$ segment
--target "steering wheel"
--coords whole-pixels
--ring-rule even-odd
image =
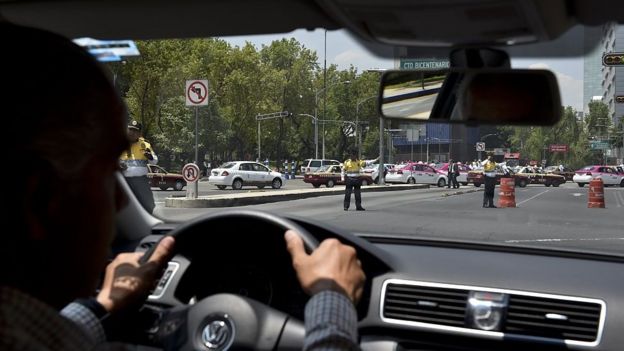
[[[160,320],[158,334],[164,348],[170,350],[201,350],[218,351],[232,349],[265,350],[284,349],[301,350],[305,333],[304,325],[301,321],[258,301],[234,294],[220,293],[203,298],[192,305],[173,307]],[[169,235],[175,238],[174,254],[185,255],[192,250],[197,250],[197,240],[208,240],[206,229],[213,228],[211,235],[217,235],[213,229],[223,223],[253,223],[255,228],[268,225],[280,230],[272,231],[281,233],[279,240],[284,243],[282,235],[288,229],[296,231],[302,239],[306,251],[310,252],[317,248],[319,243],[307,230],[292,221],[269,213],[246,210],[235,210],[222,213],[206,215],[179,227],[172,231]],[[147,261],[157,245],[153,245],[142,258],[143,262]],[[266,235],[266,233],[236,233],[240,235]],[[211,246],[210,250],[224,250],[228,248]],[[219,235],[231,235],[226,232]],[[280,249],[285,250],[285,243]],[[232,240],[240,244],[240,240]]]

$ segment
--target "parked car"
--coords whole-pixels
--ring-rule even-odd
[[[525,175],[515,173],[511,172],[511,174],[504,174],[501,170],[497,169],[496,174],[496,184],[500,184],[500,178],[507,177],[513,177],[515,181],[515,185],[522,188],[526,187],[530,183],[530,179]],[[468,182],[473,184],[475,187],[479,187],[484,183],[484,179],[483,170],[473,170],[468,172],[467,179]]]
[[[279,189],[284,184],[285,180],[284,176],[280,173],[271,170],[262,164],[256,162],[246,161],[232,161],[224,164],[217,168],[212,170],[207,184],[215,185],[222,190],[229,186],[236,190],[240,190],[244,186],[255,186],[261,189],[268,185],[275,189]]]
[[[341,166],[337,165],[329,165],[327,166],[322,166],[318,171],[314,172],[306,173],[304,176],[304,182],[312,184],[316,188],[321,187],[319,186],[324,185],[329,188],[330,188],[337,184],[346,184],[342,179],[342,170]],[[373,180],[370,174],[362,173],[359,177],[361,181],[362,187],[373,183]]]
[[[624,187],[624,175],[618,173],[617,170],[609,166],[594,165],[592,166],[587,166],[580,169],[575,172],[576,173],[573,177],[573,181],[578,184],[579,187],[583,187],[587,184],[593,179],[601,178],[605,186],[618,185],[621,187]]]
[[[372,164],[364,169],[363,172],[369,174],[373,180],[373,181],[376,185],[379,181],[378,175],[379,173],[379,165],[377,164]],[[384,164],[384,181],[389,169],[392,169],[396,166],[393,164]]]
[[[160,166],[148,164],[149,174],[148,172],[148,177],[151,187],[155,187],[159,188],[164,191],[171,188],[177,191],[181,191],[187,184],[182,175],[175,173],[170,173]]]
[[[563,171],[559,170],[559,166],[550,166],[545,168],[544,172],[548,174],[556,174],[564,176],[566,181],[572,181],[574,176],[575,172],[572,168],[566,167],[563,168]]]
[[[458,177],[457,176],[457,181],[463,185],[468,185],[467,175],[470,170],[467,165],[463,164],[460,164],[459,167],[460,173]],[[441,163],[436,166],[436,170],[441,174],[446,175],[448,175],[449,162],[446,163]]]
[[[439,187],[445,187],[448,181],[447,176],[438,172],[432,167],[427,165],[414,163],[409,163],[401,168],[390,170],[386,176],[386,183],[427,184],[437,185]]]
[[[566,182],[566,178],[562,175],[552,173],[540,172],[530,167],[525,167],[515,174],[519,175],[526,176],[530,179],[530,184],[543,184],[547,187],[553,186],[556,187]]]
[[[303,174],[311,172],[315,172],[319,170],[322,166],[335,165],[341,165],[341,162],[336,160],[326,159],[308,159],[304,160],[301,166],[301,173]]]

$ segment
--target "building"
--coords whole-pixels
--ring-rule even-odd
[[[611,23],[602,26],[585,28],[583,41],[586,54],[584,58],[584,85],[583,89],[584,113],[588,112],[588,103],[592,101],[601,101],[608,105],[612,124],[617,125],[624,115],[624,103],[618,103],[618,97],[624,97],[624,66],[604,66],[602,60],[604,55],[610,53],[624,53],[624,26],[620,26],[615,23]],[[620,149],[603,150],[604,155],[616,162],[621,161],[624,155],[624,150]],[[598,137],[609,138],[609,134]]]

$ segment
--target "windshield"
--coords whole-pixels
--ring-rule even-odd
[[[598,172],[591,165],[622,165],[622,119],[624,108],[613,101],[615,95],[624,95],[624,88],[615,77],[620,72],[602,66],[602,46],[586,56],[561,59],[536,57],[511,58],[512,67],[549,69],[555,73],[562,94],[563,114],[560,122],[551,127],[475,126],[406,122],[380,123],[377,107],[380,76],[384,70],[448,65],[448,58],[408,57],[397,51],[396,59],[380,59],[367,52],[342,31],[328,32],[317,30],[274,35],[176,40],[136,41],[140,56],[106,64],[133,117],[143,124],[142,134],[158,157],[157,164],[177,175],[197,157],[201,176],[197,183],[199,197],[206,200],[202,208],[169,207],[167,198],[185,197],[189,183],[152,178],[153,214],[169,222],[184,221],[204,214],[225,211],[223,197],[231,199],[230,208],[256,209],[319,221],[358,234],[400,236],[567,249],[624,254],[622,223],[624,211],[624,176],[613,172]],[[351,198],[349,211],[343,211],[344,195],[328,192],[324,188],[342,189],[352,176],[360,183],[366,216],[355,212],[355,198]],[[599,178],[603,182],[606,208],[589,208],[590,181]],[[501,195],[510,192],[500,181],[507,176],[512,181],[515,207],[500,208]],[[345,164],[345,171],[313,178],[305,173],[330,170],[329,159]],[[535,170],[559,170],[559,165],[572,170],[591,171],[591,175],[577,173],[541,174]],[[396,164],[393,171],[365,172],[360,169],[377,167],[381,164]],[[443,169],[451,159],[461,164],[456,173],[431,171]],[[495,188],[492,209],[484,196],[491,178]],[[185,98],[202,102],[196,107],[186,105]],[[488,158],[496,165],[492,168],[482,162]],[[210,206],[211,199],[219,199],[219,205]],[[211,172],[217,166],[228,171]],[[276,198],[287,191],[291,196]],[[357,158],[361,163],[346,163]]]

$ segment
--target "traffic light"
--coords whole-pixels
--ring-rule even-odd
[[[607,54],[603,54],[603,65],[606,66],[620,66],[624,65],[624,53],[611,53]]]

